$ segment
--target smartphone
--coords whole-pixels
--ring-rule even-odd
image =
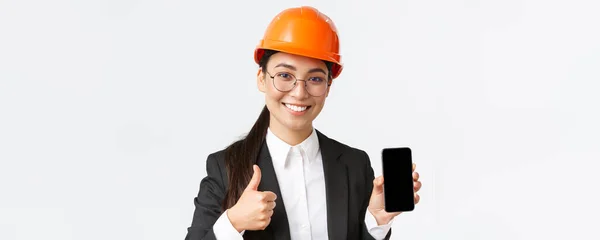
[[[410,148],[406,147],[400,147],[398,148],[384,148],[382,151],[382,163],[384,182],[384,195],[385,211],[390,212],[402,212],[413,211],[415,206],[414,197],[414,189],[412,173],[412,152]]]

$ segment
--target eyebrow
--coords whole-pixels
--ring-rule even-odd
[[[282,67],[290,69],[294,71],[298,70],[297,69],[295,66],[288,64],[284,63],[280,63],[276,65],[275,68],[280,67]],[[325,70],[324,70],[320,68],[315,68],[311,69],[307,72],[309,73],[322,72],[320,73],[326,74]]]

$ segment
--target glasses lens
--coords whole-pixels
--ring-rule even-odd
[[[304,84],[305,82],[306,89],[310,95],[315,96],[319,96],[323,95],[326,91],[327,87],[327,81],[325,77],[310,77],[306,79],[308,80],[300,81],[299,80],[299,84]],[[280,91],[286,92],[292,90],[295,86],[296,82],[296,78],[292,75],[288,73],[282,72],[283,73],[278,73],[273,76],[274,84],[276,89]]]
[[[276,73],[273,79],[275,87],[280,91],[290,91],[294,86],[295,81],[295,77],[293,75],[286,73]]]
[[[319,96],[323,95],[326,91],[327,87],[327,83],[325,78],[315,77],[313,77],[308,79],[306,84],[307,90],[311,95],[315,96]]]

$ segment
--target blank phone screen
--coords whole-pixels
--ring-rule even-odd
[[[387,212],[413,211],[414,207],[414,194],[412,172],[412,163],[411,148],[387,148],[382,150],[382,162],[384,182],[384,190],[385,208]]]

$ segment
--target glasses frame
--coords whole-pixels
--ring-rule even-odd
[[[315,95],[311,94],[308,90],[307,80],[302,79],[298,79],[295,75],[287,72],[276,72],[274,77],[267,71],[265,71],[270,78],[272,79],[273,87],[279,91],[282,92],[289,92],[293,90],[297,85],[298,80],[299,81],[303,81],[305,86],[305,91],[310,95],[314,97],[318,97],[322,96],[326,93],[327,93],[328,88],[332,85],[329,77],[328,75],[327,83],[327,87],[326,87],[324,92],[320,95]],[[274,78],[277,74],[281,74],[279,73],[285,73],[291,75],[294,79],[293,86],[290,90],[286,91],[283,91],[279,89],[275,86]]]

